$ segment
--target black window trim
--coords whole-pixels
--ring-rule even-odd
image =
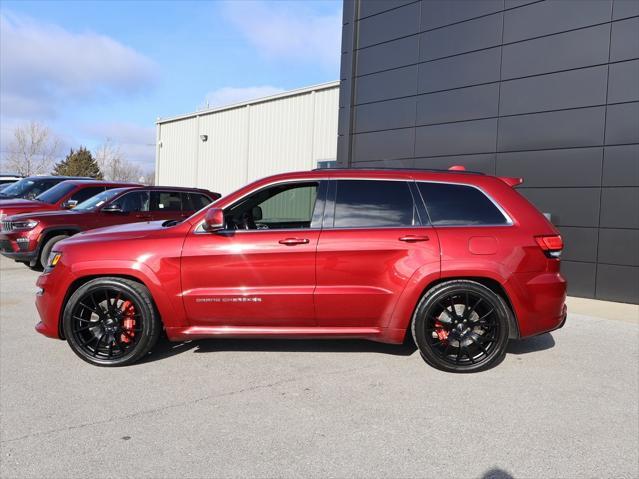
[[[469,187],[476,189],[486,197],[498,210],[502,214],[506,220],[506,223],[492,224],[467,224],[445,225],[432,225],[433,227],[440,228],[467,228],[471,227],[475,228],[490,227],[507,227],[514,226],[514,223],[510,215],[494,200],[491,195],[478,186],[472,184],[447,181],[427,180],[415,180],[416,189],[420,196],[426,212],[428,211],[425,200],[418,187],[417,183],[424,183],[445,184]],[[427,220],[432,224],[429,215]]]
[[[311,220],[311,226],[308,228],[291,228],[273,229],[229,230],[225,229],[220,231],[221,234],[237,234],[256,233],[279,232],[290,232],[321,231],[323,228],[323,218],[326,213],[326,199],[327,185],[329,181],[327,178],[297,178],[292,180],[276,181],[268,184],[258,189],[249,192],[239,198],[230,205],[223,208],[224,211],[232,208],[250,196],[263,190],[285,184],[307,183],[318,183],[316,199]],[[195,234],[212,234],[206,231],[202,227],[204,220],[201,220],[192,231]],[[317,209],[322,209],[322,216],[317,220],[318,226],[313,226],[316,220],[315,215]],[[209,203],[205,208],[210,207]]]
[[[433,228],[427,216],[423,216],[420,205],[423,201],[421,197],[416,197],[411,185],[414,185],[415,181],[409,178],[387,178],[365,177],[334,177],[329,179],[329,192],[327,196],[327,204],[325,210],[325,215],[322,229],[335,231],[348,230],[398,230],[424,228]],[[364,226],[342,227],[335,227],[334,222],[336,202],[337,184],[340,181],[383,181],[402,182],[406,184],[413,200],[413,208],[417,208],[417,219],[420,224],[416,225],[394,226]]]

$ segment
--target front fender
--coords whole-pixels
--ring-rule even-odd
[[[73,263],[70,268],[75,280],[93,276],[115,276],[130,277],[142,283],[148,288],[157,307],[165,327],[173,327],[188,326],[180,292],[180,278],[179,261],[162,260],[162,268],[155,271],[146,264],[135,260],[97,260],[95,261],[85,261]]]

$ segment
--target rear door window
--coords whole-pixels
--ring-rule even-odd
[[[181,193],[178,191],[151,191],[151,211],[157,211],[164,212],[168,211],[175,212],[181,212],[182,208]]]
[[[336,186],[334,228],[346,228],[407,227],[416,226],[420,223],[408,183],[404,181],[353,180],[338,180]]]
[[[495,204],[480,190],[472,186],[442,183],[417,182],[418,188],[425,202],[432,225],[447,226],[503,225],[508,224],[508,220]]]

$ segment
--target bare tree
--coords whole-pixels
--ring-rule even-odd
[[[59,139],[53,135],[49,128],[32,120],[29,124],[20,127],[16,127],[13,133],[13,138],[7,148],[5,162],[7,170],[25,176],[49,173],[54,162],[57,156],[60,145]]]
[[[96,149],[94,157],[96,159],[105,179],[113,181],[139,181],[143,174],[143,170],[137,165],[125,159],[124,155],[120,147],[114,143],[109,137],[105,142]]]
[[[153,170],[147,170],[140,179],[143,184],[151,186],[155,185],[155,171]]]

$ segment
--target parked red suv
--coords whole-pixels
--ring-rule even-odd
[[[562,241],[556,229],[512,187],[518,181],[464,172],[336,169],[284,174],[257,181],[220,200],[208,208],[177,224],[149,223],[110,228],[78,235],[57,244],[40,279],[36,302],[41,319],[36,330],[49,337],[66,339],[76,355],[95,365],[114,366],[134,363],[152,349],[162,329],[171,341],[216,337],[360,338],[389,343],[402,343],[409,331],[427,362],[443,370],[461,372],[477,371],[494,365],[504,356],[508,339],[532,336],[561,327],[566,319],[565,293],[566,284],[559,271]]]
[[[28,264],[33,268],[45,267],[50,251],[57,242],[81,231],[126,223],[160,220],[182,220],[221,196],[217,193],[200,189],[165,187],[143,187],[111,188],[106,184],[99,187],[101,192],[96,195],[94,191],[91,197],[70,210],[56,211],[43,211],[7,217],[2,222],[0,233],[0,253],[5,256]]]
[[[58,182],[53,186],[40,193],[33,199],[0,199],[0,220],[13,215],[37,211],[45,211],[67,209],[72,208],[83,201],[107,189],[129,186],[141,186],[135,183],[116,182],[97,180],[87,178],[83,179],[63,180]]]

